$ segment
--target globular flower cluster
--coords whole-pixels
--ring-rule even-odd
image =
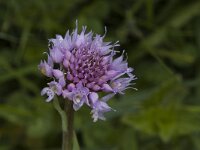
[[[94,122],[98,120],[98,119],[105,120],[104,113],[113,110],[107,103],[108,100],[118,93],[123,95],[125,89],[130,88],[131,82],[136,79],[132,73],[133,69],[128,66],[127,60],[124,60],[124,53],[120,56],[116,58],[117,51],[113,49],[120,44],[117,43],[113,44],[110,42],[103,42],[105,35],[101,36],[97,34],[95,36],[93,31],[86,33],[86,27],[82,27],[82,30],[79,35],[77,25],[75,30],[71,34],[68,30],[64,38],[60,35],[56,35],[56,38],[49,40],[49,49],[47,61],[41,61],[38,67],[41,73],[53,80],[46,85],[49,85],[41,91],[41,95],[47,95],[46,101],[49,102],[53,99],[55,95],[61,96],[66,99],[73,101],[73,107],[75,111],[79,110],[84,104],[88,105],[92,109],[91,111]],[[103,92],[105,96],[99,97],[99,92]]]

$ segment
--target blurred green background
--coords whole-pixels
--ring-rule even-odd
[[[83,25],[87,25],[88,29],[100,34],[104,34],[104,28],[106,25],[108,31],[105,41],[115,41],[119,40],[121,45],[120,50],[125,49],[128,55],[129,65],[135,68],[135,73],[138,79],[135,86],[139,91],[129,90],[122,96],[118,95],[109,102],[110,106],[118,111],[106,113],[107,121],[100,121],[93,124],[90,113],[90,109],[85,106],[75,114],[75,126],[80,146],[82,150],[200,150],[200,37],[200,0],[148,0],[1,0],[0,3],[0,150],[53,150],[60,149],[61,145],[61,124],[60,117],[53,107],[51,103],[46,103],[45,98],[40,96],[40,91],[46,84],[48,80],[40,74],[37,68],[38,63],[46,56],[42,53],[48,49],[48,39],[53,37],[57,34],[65,35],[67,29],[72,30],[75,26],[75,20],[78,19],[80,28]]]

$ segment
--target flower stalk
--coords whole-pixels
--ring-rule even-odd
[[[61,108],[60,105],[59,101],[57,97],[55,97],[53,103],[54,107],[58,112],[61,117],[62,125],[62,135],[63,133],[62,142],[62,150],[72,150],[73,146],[73,124],[74,116],[73,103],[70,101],[66,102],[65,100],[64,103],[65,101],[64,105],[64,109]]]
[[[64,134],[63,141],[64,149],[62,150],[72,150],[73,146],[73,133],[74,135],[73,131],[74,132],[73,126],[74,120],[74,116],[73,103],[72,101],[71,101],[64,102],[66,103],[64,104],[68,106],[65,106],[67,114],[67,132],[65,136]]]

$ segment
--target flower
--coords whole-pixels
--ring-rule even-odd
[[[76,89],[74,84],[70,84],[68,87],[68,89],[64,90],[63,93],[63,97],[73,101],[73,107],[75,111],[76,109],[76,111],[85,103],[89,104],[88,103],[88,97],[87,97],[89,93],[89,89],[85,87],[80,83],[82,82],[80,82],[76,85]]]
[[[110,108],[105,101],[106,100],[99,100],[98,94],[94,92],[91,92],[89,96],[89,98],[92,104],[91,103],[92,109],[91,113],[93,114],[92,117],[95,123],[98,119],[105,120],[104,113],[109,111],[111,110],[111,106]]]
[[[119,46],[118,42],[113,44],[110,42],[104,42],[103,40],[105,36],[101,36],[96,33],[95,37],[93,31],[86,33],[86,26],[82,27],[82,31],[78,34],[78,25],[76,25],[76,29],[70,34],[69,30],[63,38],[61,35],[56,35],[56,38],[49,40],[49,44],[48,61],[41,61],[38,67],[41,72],[46,76],[53,80],[41,91],[41,95],[46,95],[49,97],[45,100],[49,102],[53,99],[55,95],[61,96],[65,99],[73,101],[73,107],[75,111],[79,110],[84,104],[88,105],[92,109],[91,111],[94,122],[98,120],[98,119],[105,120],[104,113],[113,110],[106,102],[116,94],[124,94],[125,89],[131,88],[132,82],[136,77],[132,73],[133,69],[129,67],[126,59],[124,59],[124,50],[121,56],[117,57],[117,51],[113,49],[118,46]],[[105,96],[99,98],[99,92],[104,92]]]
[[[41,91],[41,95],[43,95],[47,94],[48,98],[46,100],[47,102],[51,101],[54,97],[55,94],[60,95],[62,94],[62,85],[54,81],[50,81],[52,82],[48,83],[49,87],[42,88],[44,89]]]

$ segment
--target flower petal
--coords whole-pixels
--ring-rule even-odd
[[[103,91],[108,92],[113,92],[113,90],[109,84],[103,84],[102,89]]]
[[[95,92],[91,92],[89,95],[89,99],[92,105],[93,103],[94,105],[95,101],[96,103],[99,97],[97,93]]]
[[[49,89],[49,87],[46,87],[42,89],[41,94],[42,96],[46,94]]]
[[[69,90],[63,90],[62,95],[64,98],[69,98],[67,99],[72,100],[73,93],[68,91]]]

